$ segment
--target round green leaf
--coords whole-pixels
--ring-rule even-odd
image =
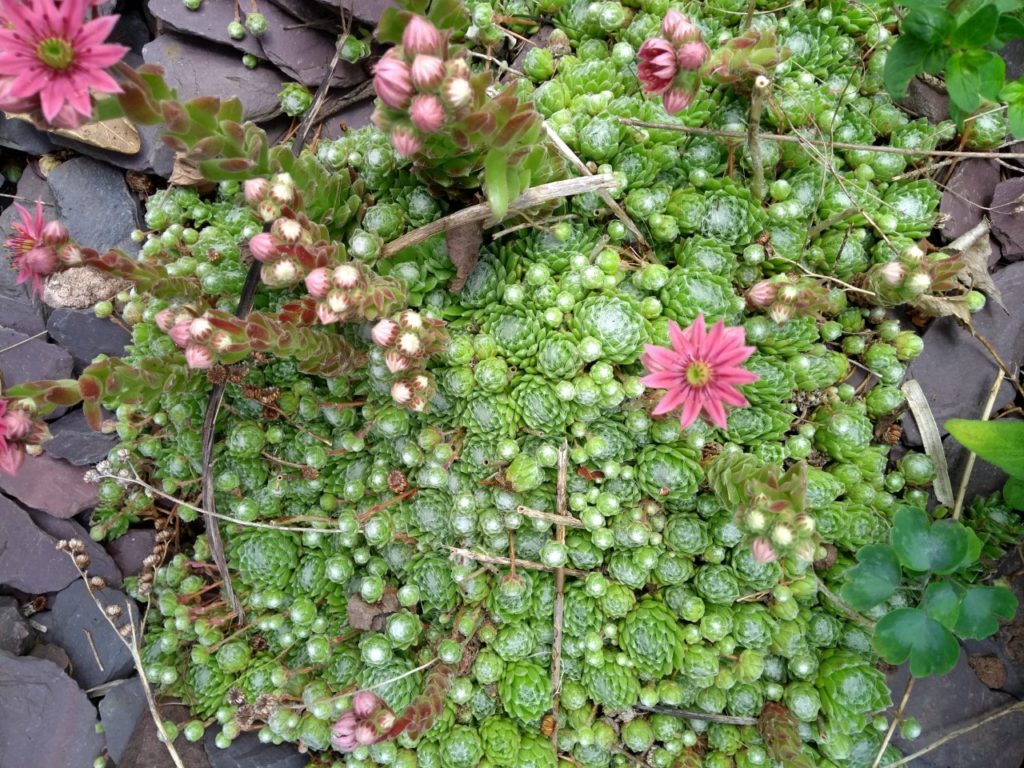
[[[970,542],[965,528],[960,523],[950,520],[942,520],[929,523],[929,518],[923,510],[910,507],[902,507],[896,512],[891,533],[891,543],[902,565],[910,570],[922,572],[950,573],[956,570],[968,555]]]
[[[1009,478],[1004,486],[1002,493],[1005,502],[1014,509],[1024,511],[1024,480],[1016,478]]]
[[[915,677],[946,674],[955,666],[959,657],[959,646],[955,638],[946,628],[919,609],[905,608],[890,612],[877,623],[873,640],[874,646],[884,660],[892,664],[899,664],[909,659],[911,674]]]
[[[929,617],[937,621],[950,630],[954,630],[960,613],[963,589],[950,582],[934,582],[927,587],[921,606]]]
[[[998,617],[1009,620],[1014,617],[1017,607],[1017,598],[1008,590],[1002,587],[974,586],[967,590],[962,602],[960,612],[954,631],[961,637],[971,639],[983,639],[995,633],[998,629]]]
[[[866,611],[890,598],[899,585],[902,573],[899,561],[892,547],[882,544],[873,544],[861,548],[857,554],[858,564],[845,572],[846,580],[840,591],[843,599],[859,611]]]

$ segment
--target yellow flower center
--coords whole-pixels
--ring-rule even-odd
[[[76,55],[70,42],[62,38],[53,37],[42,40],[38,45],[35,52],[38,59],[49,68],[61,71],[67,70],[72,64]]]
[[[711,379],[711,368],[706,362],[700,361],[691,361],[686,368],[685,375],[688,383],[694,387],[702,387],[707,385]]]

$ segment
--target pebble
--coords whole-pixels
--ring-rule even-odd
[[[29,651],[35,639],[35,633],[22,615],[17,601],[12,597],[0,596],[0,650],[16,656],[23,655]]]

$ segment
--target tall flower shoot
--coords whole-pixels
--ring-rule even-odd
[[[700,30],[685,16],[672,8],[665,16],[661,29],[664,36],[648,39],[641,46],[638,52],[638,75],[644,91],[649,94],[661,96],[666,110],[669,114],[678,113],[690,105],[698,93],[701,82],[700,71],[709,58],[710,50],[704,41]]]
[[[0,18],[4,19],[0,31],[0,110],[33,113],[49,125],[64,128],[77,128],[92,117],[91,93],[121,93],[121,88],[106,70],[121,60],[129,49],[123,46],[105,42],[119,17],[112,15],[87,20],[88,2],[80,0],[0,0]]]

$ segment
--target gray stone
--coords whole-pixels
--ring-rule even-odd
[[[356,3],[341,2],[343,0],[316,0],[325,6],[337,10],[343,7],[347,10],[351,8],[353,14],[356,19],[370,26],[377,26],[384,11],[388,8],[400,8],[401,6],[391,0],[360,0]]]
[[[926,117],[930,122],[937,123],[949,118],[949,99],[947,93],[937,85],[917,77],[910,81],[906,97],[897,104],[915,116]]]
[[[25,334],[0,328],[0,365],[5,389],[24,382],[41,380],[69,378],[73,368],[73,361],[71,355],[59,346],[49,343],[43,338],[32,338]]]
[[[37,300],[28,302],[0,295],[0,326],[30,336],[45,332],[45,322],[42,303]]]
[[[1024,74],[1024,40],[1013,40],[1005,46],[1000,52],[1006,64],[1005,79],[1007,83],[1018,79]]]
[[[143,570],[143,560],[153,552],[156,532],[153,528],[146,529],[132,529],[106,545],[107,551],[124,575],[137,575]]]
[[[85,510],[97,506],[97,485],[86,483],[83,477],[85,470],[44,454],[37,456],[26,456],[17,474],[13,476],[0,474],[0,490],[16,499],[24,505],[62,519],[71,518]]]
[[[82,410],[77,408],[53,422],[49,426],[52,437],[45,445],[45,452],[57,458],[63,459],[76,466],[93,465],[106,457],[110,450],[118,441],[116,434],[106,434],[93,430],[88,423]]]
[[[90,596],[87,588],[81,580],[77,580],[59,593],[52,601],[50,610],[36,615],[36,620],[47,629],[46,640],[64,648],[72,662],[72,675],[82,688],[89,689],[110,681],[130,676],[134,668],[131,655],[117,633],[111,628]],[[138,623],[138,608],[119,591],[108,587],[95,593],[102,606],[119,605],[124,611],[118,625],[126,624],[129,605],[134,622]]]
[[[79,373],[98,355],[120,356],[131,339],[130,332],[110,319],[97,317],[94,312],[82,310],[59,308],[52,312],[47,322],[47,328],[52,339],[72,354],[75,362],[75,372]]]
[[[122,172],[92,158],[76,157],[61,164],[49,172],[47,179],[56,199],[61,219],[73,238],[83,245],[103,252],[116,247],[134,255],[140,247],[130,239],[131,233],[140,226],[139,205],[127,185]]]
[[[219,749],[214,742],[216,731],[211,728],[206,731],[204,741],[211,768],[302,768],[308,764],[308,756],[298,752],[293,744],[270,745],[261,743],[255,733],[245,733],[235,739],[227,749]]]
[[[993,233],[1002,245],[1004,257],[1012,261],[1024,258],[1024,178],[1019,177],[1006,180],[996,187],[991,203],[991,219]]]
[[[916,718],[923,727],[919,740],[907,742],[896,736],[892,742],[907,755],[950,730],[1014,701],[1013,697],[993,691],[981,683],[967,664],[967,655],[962,651],[957,665],[948,675],[917,679],[905,713]],[[929,754],[926,759],[933,768],[1020,768],[1024,753],[1024,739],[1019,738],[1024,726],[1024,712],[1017,712],[998,719],[971,732],[969,736],[952,740]],[[908,674],[905,664],[888,678],[894,700],[898,700],[906,686]]]
[[[54,198],[47,184],[34,163],[30,163],[25,169],[18,183],[16,194],[19,199],[17,202],[33,213],[36,200],[42,201],[46,218],[54,218],[58,215],[54,203]],[[7,258],[1,258],[0,263],[0,295],[30,304],[32,300],[29,286],[25,284],[16,285],[17,271],[12,268]],[[13,203],[0,213],[0,242],[5,240],[12,234],[11,223],[21,220]]]
[[[940,212],[944,218],[941,228],[944,237],[948,240],[952,240],[962,235],[980,223],[992,201],[994,191],[1000,180],[1002,170],[995,160],[973,159],[959,163],[943,195],[940,206]]]
[[[29,655],[38,658],[50,661],[63,671],[70,671],[71,666],[71,662],[66,652],[59,646],[47,643],[39,643],[30,651]]]
[[[0,698],[0,765],[12,768],[23,766],[34,768],[91,768],[104,749],[104,738],[96,729],[98,721],[96,710],[82,690],[52,662],[32,657],[15,657],[0,652],[0,680],[3,686],[3,694]]]
[[[168,84],[177,90],[179,97],[186,100],[199,96],[209,95],[225,99],[237,96],[242,101],[244,116],[247,120],[262,121],[281,113],[277,95],[283,84],[283,77],[271,67],[261,65],[251,70],[240,65],[237,53],[230,50],[196,42],[187,37],[172,33],[161,35],[144,47],[145,62],[164,66]],[[214,2],[203,5],[219,5]]]
[[[111,687],[99,703],[99,710],[109,757],[116,764],[120,763],[141,715],[146,712],[147,706],[144,692],[138,677],[132,677]]]
[[[337,10],[328,8],[314,0],[271,0],[273,4],[292,16],[313,27],[330,31],[337,30],[341,17]]]
[[[37,510],[29,509],[28,514],[37,527],[57,541],[77,538],[83,542],[85,550],[91,561],[88,571],[91,576],[100,576],[111,586],[118,587],[122,586],[122,573],[115,560],[103,547],[100,543],[92,540],[85,528],[74,519],[62,520]],[[67,555],[60,553],[66,559]]]
[[[62,590],[79,577],[71,561],[67,555],[56,550],[57,540],[37,526],[27,511],[11,500],[0,494],[0,584],[28,595],[42,594]]]
[[[907,377],[918,380],[926,394],[935,419],[944,434],[943,425],[949,417],[979,418],[998,368],[986,349],[951,317],[934,320],[923,335],[924,352],[909,365]],[[991,299],[982,311],[972,316],[973,327],[993,345],[1007,365],[1012,366],[1024,360],[1024,263],[1015,263],[1000,270],[992,277],[1001,291],[1006,311]],[[921,437],[911,414],[903,421],[905,442],[914,446],[921,446]],[[1013,400],[1013,389],[1008,383],[1004,383],[995,402],[996,411]]]
[[[11,597],[0,597],[0,650],[18,656],[25,654],[32,646],[35,634],[30,626],[22,615],[17,601]]]
[[[370,125],[370,119],[375,109],[374,99],[372,97],[349,105],[322,121],[321,140],[338,138],[344,135],[348,131],[355,131]]]
[[[152,717],[144,716],[139,718],[137,724],[118,764],[119,768],[176,768],[166,748],[159,738]],[[183,764],[188,768],[211,768],[201,742],[192,743],[180,737],[174,744]],[[179,702],[168,702],[158,705],[161,718],[180,724],[192,719],[189,710]]]
[[[6,117],[0,113],[0,145],[34,156],[39,156],[51,151],[53,147],[50,136],[44,132],[37,129],[26,121]]]

